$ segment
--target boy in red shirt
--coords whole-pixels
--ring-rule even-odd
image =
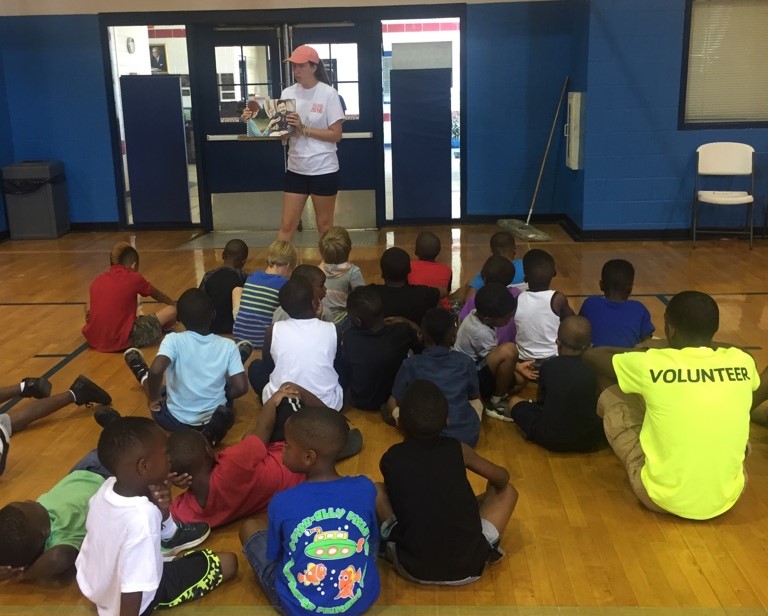
[[[175,322],[176,316],[175,301],[158,289],[154,287],[138,272],[139,256],[135,248],[126,242],[119,242],[110,253],[110,270],[96,277],[90,287],[90,299],[86,311],[86,323],[82,331],[90,347],[100,352],[116,352],[131,347],[147,347],[159,343],[163,335],[163,330]],[[137,295],[149,296],[167,306],[154,314],[137,316]]]
[[[441,250],[441,241],[433,232],[422,232],[417,236],[415,250],[418,260],[411,261],[411,270],[408,276],[408,283],[412,285],[423,285],[437,288],[440,293],[440,306],[450,311],[450,301],[448,297],[452,283],[452,271],[449,266],[435,261]]]

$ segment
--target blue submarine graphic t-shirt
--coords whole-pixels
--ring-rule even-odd
[[[375,511],[376,490],[372,481],[365,476],[345,477],[329,482],[306,482],[275,495],[268,508],[269,529],[267,555],[280,563],[276,579],[276,586],[283,607],[291,614],[315,613],[356,615],[365,612],[374,602],[381,591],[376,565],[379,537]]]

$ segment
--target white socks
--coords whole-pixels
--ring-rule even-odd
[[[169,514],[168,518],[162,522],[161,529],[161,539],[165,541],[172,539],[178,530],[178,526],[176,522],[170,514]]]

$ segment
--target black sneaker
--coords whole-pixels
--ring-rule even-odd
[[[210,526],[206,523],[201,522],[197,523],[183,523],[177,521],[178,529],[172,538],[168,540],[161,540],[161,550],[164,558],[171,558],[177,555],[183,551],[194,547],[202,543],[210,535]]]
[[[242,361],[244,365],[253,352],[253,346],[248,340],[244,340],[237,343],[237,347]]]
[[[138,348],[129,348],[124,353],[124,360],[139,383],[142,384],[144,379],[148,373],[148,366],[142,353]]]
[[[505,555],[505,551],[500,547],[500,539],[489,546],[489,552],[486,563],[491,564],[495,564],[502,560]]]
[[[2,420],[0,420],[0,475],[3,475],[5,469],[10,446],[10,434]],[[9,417],[7,422],[10,423]]]
[[[108,406],[101,406],[94,411],[94,418],[97,424],[103,428],[105,428],[114,421],[121,417],[120,413],[114,409]]]
[[[51,393],[51,385],[47,378],[43,377],[27,377],[23,379],[24,388],[20,395],[21,398],[32,398],[40,399],[49,397]]]
[[[81,374],[73,383],[69,389],[73,396],[75,404],[79,406],[85,405],[90,407],[92,404],[109,405],[112,401],[111,396],[103,389]]]

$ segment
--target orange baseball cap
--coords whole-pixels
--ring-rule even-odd
[[[309,62],[316,64],[320,64],[320,59],[316,49],[306,45],[300,45],[293,52],[284,62],[290,62],[298,64],[303,64]]]

